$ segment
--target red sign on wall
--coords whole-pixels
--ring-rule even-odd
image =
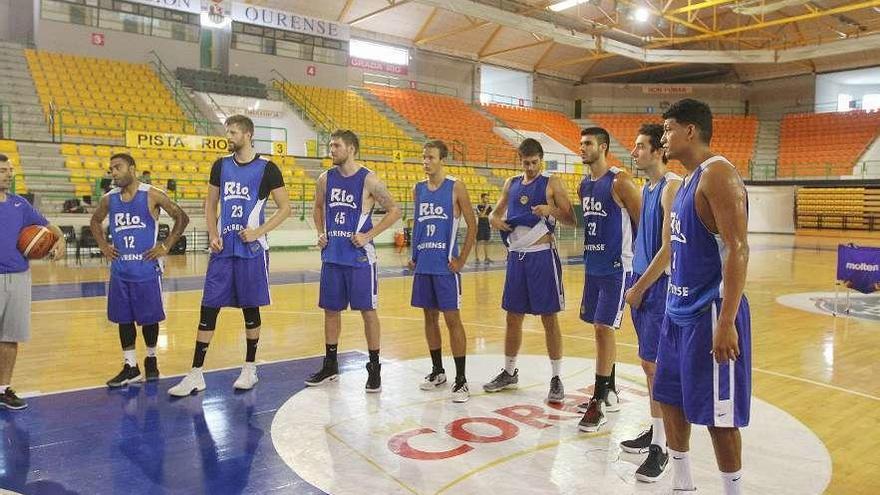
[[[394,74],[399,75],[408,75],[408,66],[400,65],[376,61],[363,59],[355,57],[350,57],[350,66]]]
[[[306,69],[306,74],[309,76],[315,76],[316,74],[316,66],[312,65],[308,65]]]
[[[104,34],[100,33],[91,33],[91,42],[93,45],[100,46],[104,46],[105,44],[105,38]]]

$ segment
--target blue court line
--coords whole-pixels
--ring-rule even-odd
[[[38,284],[33,286],[32,295],[33,301],[42,301],[97,297],[105,297],[108,293],[108,281],[94,281],[51,284]],[[270,272],[270,285],[285,285],[309,283],[315,283],[320,281],[320,267],[313,270],[306,270],[275,272]],[[204,286],[204,275],[200,276],[172,277],[163,278],[162,282],[164,291],[169,292],[192,291],[202,290]],[[837,247],[809,247],[761,245],[751,247],[751,252],[785,249],[819,251],[836,251]],[[471,273],[499,271],[506,269],[506,262],[502,260],[487,266],[466,265],[461,273]],[[391,278],[409,276],[410,272],[406,269],[398,267],[390,268],[381,268],[381,262],[378,274],[380,278]],[[570,256],[561,260],[564,265],[578,265],[583,263],[583,256]]]
[[[303,380],[322,365],[322,356],[262,364],[258,368],[260,381],[252,391],[234,392],[232,385],[239,372],[238,368],[205,373],[206,392],[178,399],[169,396],[166,391],[179,381],[179,376],[113,390],[104,387],[42,395],[28,399],[29,408],[23,411],[0,410],[0,488],[24,494],[78,495],[83,494],[195,494],[230,495],[262,493],[324,494],[293,471],[276,452],[271,437],[271,426],[276,412],[291,397],[304,388]],[[362,370],[367,358],[360,352],[339,353],[341,380],[359,379],[344,372]]]
[[[33,286],[32,297],[34,301],[44,301],[60,299],[99,297],[105,297],[108,292],[108,281],[99,281],[97,282],[82,282],[51,284],[41,284]],[[313,270],[305,270],[278,272],[270,272],[270,285],[284,285],[320,282],[320,268]],[[202,290],[204,286],[204,275],[200,276],[174,277],[162,278],[163,291],[172,292]],[[461,271],[465,273],[499,271],[506,269],[506,262],[496,261],[490,266],[467,266]],[[409,270],[397,267],[391,268],[380,268],[378,274],[380,278],[389,278],[410,276]],[[582,263],[582,257],[578,256],[562,260],[563,264],[572,265]]]

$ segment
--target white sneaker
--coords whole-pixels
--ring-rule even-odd
[[[433,371],[428,375],[426,376],[424,380],[420,385],[420,389],[424,391],[428,391],[433,390],[441,386],[446,383],[447,379],[445,373],[441,371]]]
[[[467,382],[464,382],[455,384],[452,391],[452,399],[454,403],[463,403],[469,401],[469,390]]]
[[[238,390],[249,390],[253,388],[258,381],[256,364],[252,363],[246,361],[242,367],[240,375],[234,384],[234,388]]]
[[[616,412],[620,411],[620,400],[617,391],[613,390],[609,390],[605,402],[605,410],[608,412]]]
[[[191,394],[193,391],[198,392],[205,390],[206,386],[204,379],[202,368],[192,368],[188,374],[176,385],[168,390],[169,394],[176,397],[183,397]]]

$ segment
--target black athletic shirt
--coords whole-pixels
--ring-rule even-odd
[[[258,194],[258,199],[264,199],[268,197],[271,191],[279,187],[284,187],[284,182],[282,174],[278,166],[271,161],[268,161],[265,168]],[[221,187],[221,169],[222,157],[214,162],[210,174],[210,184],[217,187]],[[245,166],[252,162],[240,164],[233,157],[233,161],[239,166]],[[260,155],[257,153],[254,159]]]

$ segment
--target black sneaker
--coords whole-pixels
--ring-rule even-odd
[[[381,363],[376,363],[368,362],[366,366],[368,373],[368,377],[365,388],[367,393],[377,393],[381,391]]]
[[[133,367],[126,363],[121,371],[113,378],[106,382],[107,386],[111,388],[119,388],[138,381],[141,379],[141,373],[137,364]]]
[[[635,478],[639,481],[650,483],[656,482],[664,476],[667,470],[669,456],[660,446],[652,444],[649,448],[649,455],[635,473]]]
[[[338,378],[338,362],[334,360],[329,360],[325,357],[322,368],[305,380],[305,385],[310,386],[319,386],[326,382],[336,381]]]
[[[145,381],[153,381],[158,380],[160,376],[159,371],[157,364],[157,357],[153,356],[147,356],[144,361],[144,365]]]
[[[650,429],[644,431],[634,439],[630,440],[626,440],[620,443],[622,450],[628,453],[635,454],[642,454],[649,451],[649,449],[653,436],[653,427],[648,428]]]
[[[5,392],[2,394],[0,394],[0,406],[6,407],[8,409],[15,410],[19,410],[27,408],[28,404],[23,400],[19,398],[11,387],[7,387]]]

